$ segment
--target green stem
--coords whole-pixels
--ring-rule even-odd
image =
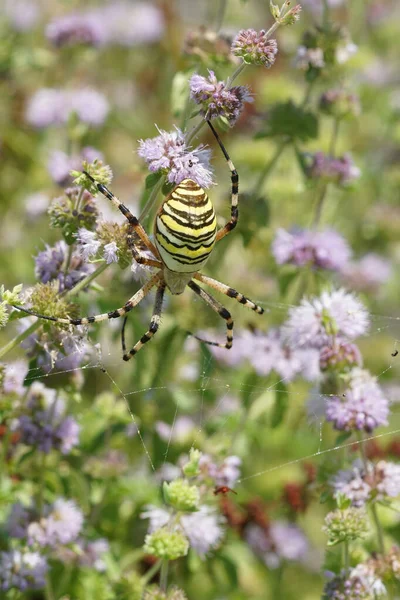
[[[261,193],[262,188],[273,170],[276,164],[284,150],[289,142],[289,139],[283,139],[277,147],[275,153],[271,159],[264,168],[255,184],[252,192],[252,196],[256,195],[257,193]]]
[[[222,26],[226,10],[227,2],[227,0],[219,0],[219,4],[217,12],[216,22],[215,25],[215,32],[218,33]]]
[[[162,591],[167,592],[168,580],[168,575],[169,561],[167,560],[162,560],[161,570],[160,577],[160,587]]]
[[[163,561],[164,560],[160,559],[147,571],[141,579],[144,586],[148,584],[154,576],[160,569],[162,567]]]
[[[313,228],[317,228],[319,224],[321,219],[324,202],[326,195],[328,187],[328,184],[324,183],[319,189],[319,195],[317,196],[315,212],[313,221],[312,226]]]
[[[347,573],[350,565],[349,550],[349,544],[348,540],[345,540],[344,543],[344,567]]]
[[[0,359],[17,346],[33,333],[42,325],[42,321],[39,318],[36,322],[32,323],[29,327],[3,347],[0,350]],[[91,274],[80,282],[73,288],[66,293],[61,294],[61,296],[71,297],[75,295],[85,288],[105,270],[110,266],[104,262]]]
[[[382,527],[378,516],[376,504],[372,502],[371,507],[371,511],[372,515],[375,525],[377,533],[379,550],[382,555],[383,556],[385,552],[383,533]]]
[[[148,200],[141,213],[139,217],[139,221],[143,221],[150,212],[165,181],[165,174],[159,180],[152,190]]]
[[[45,590],[45,596],[46,600],[55,600],[55,598],[51,584],[49,576],[46,577]]]
[[[336,152],[336,147],[339,131],[340,124],[340,120],[337,118],[335,118],[333,123],[333,127],[330,144],[329,148],[329,152],[330,156],[334,157]]]

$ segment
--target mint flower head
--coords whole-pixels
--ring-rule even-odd
[[[172,132],[168,132],[159,129],[159,136],[139,141],[139,146],[138,153],[146,162],[150,171],[154,173],[163,172],[167,174],[167,178],[170,183],[178,184],[186,178],[194,180],[203,188],[208,188],[213,184],[212,173],[210,167],[210,151],[205,148],[201,145],[192,151],[186,144],[185,137],[181,130],[177,128]]]
[[[232,53],[236,56],[243,58],[243,61],[248,64],[260,65],[269,68],[274,64],[276,55],[278,51],[277,42],[273,39],[269,40],[266,36],[266,31],[262,30],[258,32],[253,29],[240,30],[232,44]]]
[[[243,109],[246,102],[254,102],[247,87],[243,86],[236,86],[228,89],[227,84],[223,81],[218,81],[213,71],[209,70],[209,77],[207,78],[194,73],[190,80],[190,86],[191,98],[201,107],[200,111],[204,118],[208,120],[219,117],[223,118],[228,122],[230,126],[233,126],[239,117]]]
[[[197,510],[200,496],[198,487],[192,486],[184,479],[177,479],[169,483],[164,482],[163,489],[165,501],[174,508],[179,511],[192,512]]]
[[[189,543],[186,537],[180,531],[169,531],[164,527],[163,527],[146,536],[144,548],[144,552],[162,559],[170,560],[174,560],[187,554],[189,547]]]
[[[45,586],[45,580],[48,569],[47,559],[37,552],[30,551],[29,548],[20,550],[15,549],[8,552],[0,552],[0,590],[5,591],[9,590],[13,588],[23,591],[33,589],[39,589]]]
[[[325,524],[323,530],[329,537],[328,545],[332,546],[345,541],[350,541],[365,537],[369,530],[368,515],[364,509],[356,508],[351,506],[343,509],[337,509],[328,513],[325,519]]]

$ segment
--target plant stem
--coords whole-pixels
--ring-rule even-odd
[[[167,592],[168,580],[168,575],[169,561],[167,560],[162,560],[161,570],[160,577],[160,587],[162,591]]]
[[[345,540],[344,543],[344,567],[346,571],[346,573],[350,566],[349,553],[349,544],[348,540]]]
[[[45,596],[46,600],[55,600],[55,598],[51,584],[49,577],[49,576],[46,577],[45,590]]]
[[[270,161],[267,164],[255,184],[251,195],[253,196],[261,192],[261,190],[274,168],[278,160],[289,142],[289,140],[285,138],[285,139],[281,141],[279,145],[278,145],[274,154]]]
[[[148,584],[154,576],[160,569],[162,567],[163,561],[164,560],[160,559],[146,572],[142,578],[142,582],[144,586]]]
[[[320,189],[320,193],[316,203],[316,208],[313,223],[313,228],[315,228],[319,225],[321,218],[324,203],[329,184],[325,182]],[[333,123],[333,127],[329,147],[329,154],[332,158],[335,156],[339,130],[340,122],[339,118],[335,118]]]
[[[158,194],[161,190],[161,189],[165,182],[165,175],[163,175],[152,189],[150,196],[139,217],[139,221],[143,221],[151,210],[157,198]]]
[[[333,158],[335,155],[336,151],[336,147],[338,136],[340,124],[340,120],[338,118],[334,118],[333,127],[330,144],[329,149],[329,153]]]
[[[372,515],[375,525],[377,533],[379,550],[382,555],[384,555],[385,551],[384,541],[382,528],[378,515],[376,505],[377,504],[373,503],[371,505],[371,511]]]
[[[2,348],[0,350],[0,359],[6,354],[17,346],[28,337],[38,329],[41,324],[39,320],[34,323],[27,329],[23,332],[17,336]]]
[[[215,25],[215,32],[218,33],[222,26],[226,10],[227,2],[227,0],[219,0],[219,5],[217,11],[217,15]]]

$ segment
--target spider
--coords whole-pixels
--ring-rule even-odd
[[[131,349],[127,351],[124,332],[127,316],[122,327],[122,338],[123,360],[128,361],[153,337],[159,328],[163,298],[166,288],[174,295],[182,294],[187,286],[226,322],[226,343],[209,341],[193,336],[206,344],[231,349],[233,341],[233,321],[231,315],[224,306],[200,286],[197,281],[207,285],[244,305],[258,314],[262,314],[265,310],[234,289],[199,272],[208,259],[215,244],[234,229],[238,220],[238,174],[224,146],[211,122],[207,121],[226,160],[231,173],[231,219],[217,232],[216,218],[213,205],[207,194],[194,180],[186,179],[179,183],[164,200],[156,215],[154,225],[154,244],[151,240],[137,218],[115,196],[105,185],[96,182],[90,174],[84,171],[85,175],[95,184],[99,192],[112,202],[125,216],[129,223],[127,237],[128,244],[137,263],[159,269],[122,307],[103,314],[75,319],[61,318],[42,315],[19,306],[14,307],[28,314],[54,322],[77,326],[125,316],[156,286],[155,303],[149,329]],[[152,254],[151,258],[146,257],[135,244],[134,239],[135,234]]]

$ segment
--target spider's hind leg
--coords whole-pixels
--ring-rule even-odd
[[[226,340],[225,344],[206,340],[192,334],[191,335],[200,341],[209,345],[230,349],[233,343],[233,320],[228,310],[220,303],[204,290],[197,285],[194,281],[189,281],[188,286],[210,306],[210,308],[226,321]]]
[[[246,307],[260,315],[264,313],[264,309],[242,294],[234,289],[210,277],[204,275],[200,273],[195,273],[194,278],[229,297],[234,299],[241,304]]]

